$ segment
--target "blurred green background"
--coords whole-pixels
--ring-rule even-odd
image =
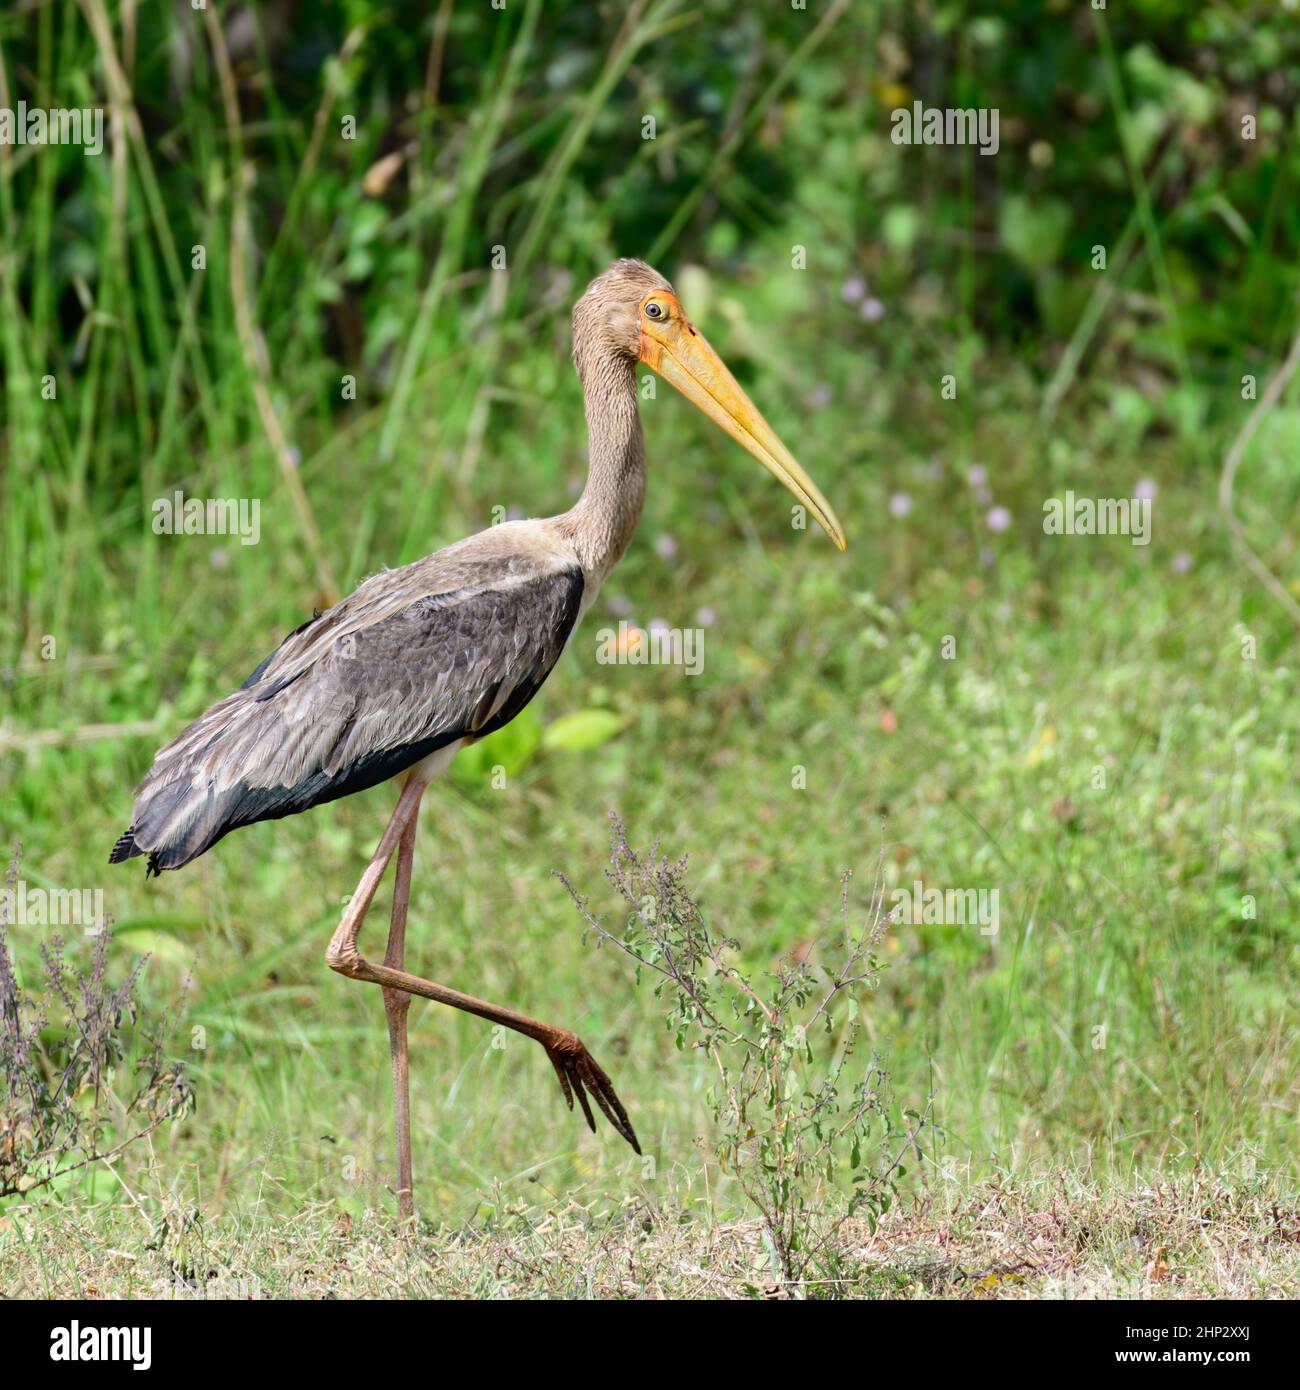
[[[143,992],[151,1009],[173,1006],[191,969],[178,1046],[197,1078],[198,1113],[156,1138],[162,1186],[213,1208],[319,1198],[383,1206],[390,1156],[386,1038],[378,993],[328,973],[322,950],[390,808],[390,788],[233,836],[187,870],[154,883],[104,862],[155,748],[243,677],[330,593],[508,516],[562,511],[582,486],[586,446],[567,317],[586,280],[619,254],[651,259],[837,508],[851,539],[847,556],[790,528],[786,497],[668,390],[644,405],[651,491],[638,538],[536,705],[425,802],[407,958],[418,972],[576,1028],[614,1077],[658,1172],[565,1114],[541,1050],[419,1001],[411,1011],[417,1195],[426,1214],[471,1214],[496,1180],[516,1199],[584,1185],[691,1199],[702,1191],[705,1069],[679,1053],[619,960],[592,950],[551,868],[561,867],[600,904],[607,807],[619,807],[635,840],[690,854],[700,896],[758,970],[831,926],[843,868],[864,900],[882,847],[887,884],[999,889],[1002,930],[900,926],[867,1024],[889,1057],[900,1105],[934,1098],[946,1156],[973,1173],[1043,1161],[1126,1171],[1205,1163],[1237,1174],[1294,1165],[1298,822],[1295,648],[1300,409],[1290,388],[1262,414],[1237,471],[1234,505],[1268,588],[1234,547],[1216,497],[1224,460],[1296,334],[1300,37],[1294,5],[888,3],[547,5],[271,3],[248,8],[84,2],[19,4],[0,15],[0,105],[105,106],[106,151],[0,146],[0,497],[0,831],[23,842],[28,883],[105,888],[122,963],[150,951]],[[706,629],[705,672],[597,664],[596,629],[623,619]],[[1152,544],[1044,535],[1042,502],[1065,493],[1155,499]],[[153,535],[150,504],[179,487],[189,496],[261,498],[262,543]],[[999,110],[1000,151],[893,144],[891,111],[912,102]],[[558,717],[591,710],[601,740],[548,735]],[[36,940],[14,934],[19,963],[34,972]]]

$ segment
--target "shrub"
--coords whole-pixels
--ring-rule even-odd
[[[558,873],[597,941],[614,944],[636,962],[638,980],[649,972],[658,998],[665,1000],[678,1048],[696,1047],[706,1052],[718,1075],[708,1095],[718,1129],[715,1154],[722,1169],[732,1174],[760,1218],[777,1274],[788,1283],[802,1283],[815,1263],[825,1259],[841,1226],[850,1216],[865,1215],[872,1227],[890,1204],[906,1150],[916,1150],[929,1116],[906,1111],[912,1130],[900,1138],[891,1118],[889,1079],[878,1051],[863,1055],[858,995],[876,984],[882,966],[875,953],[890,923],[878,873],[863,921],[854,924],[847,872],[841,884],[836,928],[822,945],[785,959],[756,980],[740,969],[740,941],[713,931],[686,883],[687,858],[671,860],[655,845],[642,854],[630,848],[622,821],[611,813],[611,867],[606,874],[630,912],[622,932],[611,931],[594,913],[566,876]]]
[[[141,958],[121,984],[110,984],[107,967],[111,933],[107,924],[93,935],[89,968],[84,971],[66,958],[64,940],[56,934],[38,950],[45,980],[44,996],[29,994],[20,985],[9,948],[7,904],[18,878],[21,848],[16,846],[4,881],[10,891],[0,903],[0,1199],[46,1187],[64,1175],[102,1159],[110,1159],[192,1106],[192,1088],[181,1063],[163,1060],[162,1026],[151,1030],[142,1025],[135,990],[146,958]],[[140,1077],[129,1102],[120,1101],[114,1090],[128,1063]],[[52,1006],[61,1014],[61,1022],[52,1023],[49,1016]]]

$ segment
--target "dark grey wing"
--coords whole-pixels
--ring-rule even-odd
[[[147,853],[151,871],[182,867],[238,826],[289,815],[378,784],[452,742],[486,736],[514,718],[535,695],[561,654],[579,615],[584,584],[580,567],[548,557],[523,555],[460,564],[455,587],[420,593],[427,577],[416,565],[375,576],[343,603],[292,633],[241,689],[214,706],[159,753],[136,798],[133,822],[111,852],[110,863]]]

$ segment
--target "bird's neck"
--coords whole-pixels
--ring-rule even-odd
[[[633,535],[644,505],[646,481],[645,445],[638,411],[635,365],[626,359],[614,356],[579,362],[579,374],[583,385],[589,440],[589,469],[586,487],[574,507],[557,519],[561,531],[569,538],[585,570],[595,573],[598,583],[620,559]]]

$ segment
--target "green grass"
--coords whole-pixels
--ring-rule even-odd
[[[744,1291],[757,1240],[731,1179],[712,1164],[704,1066],[674,1048],[652,997],[612,953],[592,948],[553,868],[601,902],[608,809],[620,810],[634,839],[690,854],[695,890],[759,972],[831,925],[845,868],[862,903],[882,852],[887,885],[997,889],[1001,930],[901,925],[887,939],[888,972],[863,1009],[872,1041],[887,1052],[898,1107],[932,1105],[942,1137],[853,1277],[871,1292],[963,1293],[880,1241],[932,1242],[935,1192],[956,1211],[996,1178],[1034,1210],[1042,1183],[1066,1185],[1072,1207],[1106,1212],[1170,1182],[1246,1195],[1245,1239],[1267,1246],[1259,1280],[1186,1256],[1194,1287],[1253,1294],[1295,1287],[1292,1245],[1269,1228],[1266,1201],[1294,1192],[1300,823],[1294,630],[1234,554],[1214,508],[1219,462],[1246,417],[1238,374],[1267,375],[1295,315],[1284,305],[1233,358],[1187,350],[1178,316],[1188,264],[1169,281],[1165,164],[1117,163],[1137,205],[1106,288],[1083,299],[1063,343],[989,343],[974,303],[974,237],[893,251],[930,260],[951,318],[901,290],[872,330],[840,298],[841,281],[858,270],[856,133],[880,113],[861,88],[818,115],[819,69],[803,49],[797,74],[778,61],[728,109],[739,151],[790,103],[789,139],[808,162],[777,216],[757,218],[764,190],[717,144],[662,230],[663,270],[846,522],[849,554],[791,528],[786,496],[666,388],[642,406],[651,455],[650,498],[638,538],[534,708],[543,725],[573,710],[614,710],[622,731],[593,752],[534,751],[502,790],[451,777],[425,802],[407,946],[414,971],[577,1029],[615,1080],[653,1164],[567,1114],[541,1049],[417,999],[410,1011],[417,1204],[452,1246],[411,1257],[413,1291],[583,1293],[545,1263],[652,1215],[639,1274],[602,1273],[587,1292],[710,1291],[649,1271],[677,1212],[691,1259],[714,1228],[730,1231],[719,1291]],[[0,167],[4,419],[0,833],[22,839],[29,883],[106,889],[121,967],[145,951],[149,1011],[179,1006],[174,1046],[196,1078],[198,1109],[122,1159],[1,1220],[0,1289],[21,1294],[81,1288],[94,1250],[128,1248],[121,1267],[94,1266],[103,1292],[136,1293],[162,1268],[138,1232],[197,1212],[230,1266],[310,1291],[317,1261],[353,1247],[382,1292],[391,1143],[386,1034],[379,992],[328,972],[323,949],[392,806],[391,787],[233,836],[185,871],[154,882],[105,862],[155,747],[231,688],[324,597],[326,569],[343,588],[511,514],[561,511],[582,483],[585,443],[564,318],[583,278],[624,245],[581,173],[627,65],[686,53],[692,15],[668,4],[642,7],[600,55],[604,77],[542,111],[523,76],[539,6],[524,6],[488,52],[477,100],[446,113],[400,204],[363,198],[359,178],[386,147],[383,121],[365,121],[357,148],[335,149],[338,114],[365,102],[366,43],[290,113],[271,89],[236,126],[224,108],[219,59],[201,42],[173,126],[132,144],[129,159]],[[1253,440],[1237,485],[1238,506],[1254,545],[1295,596],[1298,410],[1286,397]],[[1043,535],[1045,497],[1131,496],[1142,478],[1158,487],[1152,545]],[[597,663],[597,630],[621,617],[691,627],[708,619],[704,674]],[[148,504],[173,490],[262,500],[262,544],[150,535]],[[76,244],[97,298],[74,333],[57,303],[73,175],[91,232]],[[93,46],[73,7],[39,6],[38,87]],[[674,249],[705,188],[717,184],[744,250]],[[1153,1256],[1125,1253],[1122,1232],[1088,1258],[1088,1289],[1108,1264],[1154,1295],[1170,1288]],[[479,242],[507,227],[512,278],[495,281]],[[245,217],[255,246],[243,306],[232,270]],[[367,311],[364,352],[338,346],[360,304]],[[316,556],[293,496],[297,479],[322,539]],[[29,985],[39,938],[12,940]],[[339,405],[341,372],[359,374],[359,400]],[[260,184],[237,192],[242,159],[256,160]],[[275,1273],[269,1231],[294,1233]],[[789,268],[798,241],[815,248],[808,271]],[[208,271],[191,275],[188,247],[203,241]],[[43,371],[57,372],[57,402],[39,399]],[[938,397],[947,371],[960,372],[958,401]],[[386,898],[362,938],[378,950]],[[536,152],[539,166],[514,186],[508,172]],[[994,502],[1011,513],[1005,533],[986,524]],[[193,197],[177,198],[177,150]],[[1003,1268],[980,1246],[969,1268]],[[543,267],[574,268],[550,290]],[[313,140],[314,101],[330,135]]]
[[[887,946],[891,969],[866,1010],[873,1036],[888,1047],[899,1100],[916,1105],[933,1088],[948,1153],[975,1167],[1080,1156],[1107,1167],[1255,1164],[1292,1171],[1295,1006],[1287,987],[1296,954],[1293,678],[1270,613],[1258,613],[1259,657],[1243,662],[1237,633],[1255,595],[1220,546],[1194,537],[1195,484],[1148,456],[1172,532],[1142,551],[1123,540],[1034,540],[1029,521],[1003,537],[981,536],[962,481],[940,476],[904,522],[888,522],[879,501],[894,458],[842,475],[834,494],[857,542],[847,557],[784,530],[779,499],[672,404],[657,402],[650,428],[656,464],[649,515],[635,549],[538,703],[543,722],[576,708],[612,708],[628,721],[621,735],[591,755],[540,752],[502,791],[444,781],[426,802],[412,907],[410,958],[421,972],[577,1028],[607,1064],[661,1168],[698,1161],[693,1141],[706,1127],[700,1067],[674,1051],[648,999],[613,956],[592,951],[551,869],[563,868],[600,903],[606,808],[619,807],[637,836],[692,855],[692,878],[711,911],[759,967],[830,925],[841,869],[856,869],[865,893],[883,832],[888,883],[999,889],[1001,932],[922,926],[896,929]],[[24,835],[29,881],[107,887],[123,951],[154,951],[145,981],[155,1005],[175,997],[185,971],[196,977],[184,1024],[206,1029],[203,1048],[187,1052],[199,1082],[200,1110],[161,1141],[181,1192],[218,1208],[244,1200],[247,1167],[269,1146],[293,1177],[261,1200],[379,1201],[389,1156],[386,1046],[378,993],[327,972],[322,949],[390,808],[385,788],[294,820],[242,830],[184,872],[153,882],[103,864],[155,739],[130,738],[12,755],[5,830]],[[423,1208],[446,1216],[472,1209],[486,1183],[636,1182],[640,1165],[607,1133],[592,1139],[564,1112],[541,1051],[511,1036],[501,1051],[480,1022],[417,1002],[412,1011],[416,1142]],[[236,682],[294,617],[268,576],[262,610],[206,629],[181,594],[211,592],[208,541],[179,541],[175,652],[191,664],[159,736]],[[594,661],[603,605],[625,596],[635,617],[688,625],[700,604],[714,608],[702,676]],[[94,717],[94,695],[133,668],[71,679],[56,661],[17,687],[38,706],[60,689],[65,725]],[[675,498],[707,466],[740,519],[737,540],[721,552],[713,525]],[[1027,516],[1032,466],[1010,459],[999,469],[998,494]],[[682,565],[655,555],[670,506]],[[1195,546],[1192,572],[1171,576],[1172,554]],[[368,1174],[359,1188],[340,1177],[349,1157]],[[502,439],[502,461],[525,454],[523,438]],[[940,658],[944,636],[957,637],[956,659]]]

